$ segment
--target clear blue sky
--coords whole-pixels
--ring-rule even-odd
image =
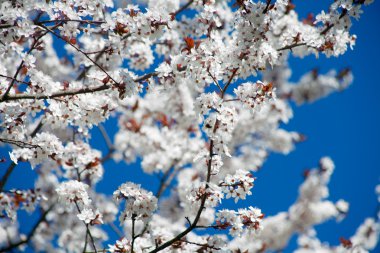
[[[374,215],[377,207],[376,196],[373,189],[380,181],[380,90],[378,78],[380,54],[379,44],[380,38],[380,4],[378,0],[372,5],[364,8],[364,13],[359,22],[355,21],[352,30],[358,37],[357,43],[353,51],[349,50],[343,57],[326,59],[324,56],[317,60],[313,56],[302,60],[296,59],[291,59],[291,66],[293,73],[292,79],[297,80],[304,73],[318,66],[322,74],[333,68],[338,69],[351,66],[354,76],[354,84],[342,93],[337,93],[311,104],[298,107],[294,105],[294,117],[285,128],[303,133],[308,137],[306,141],[297,145],[296,150],[286,156],[273,154],[269,158],[260,172],[256,174],[258,178],[252,195],[246,202],[238,202],[244,205],[251,205],[259,207],[269,216],[280,211],[285,211],[295,200],[299,186],[303,180],[302,173],[304,169],[315,167],[322,156],[330,156],[336,164],[336,169],[330,184],[330,199],[335,201],[342,198],[350,202],[350,211],[346,219],[337,224],[334,220],[316,227],[321,241],[327,241],[335,245],[339,243],[339,236],[350,237],[366,217]],[[158,179],[153,176],[144,176],[139,168],[138,163],[134,165],[117,164],[110,162],[105,165],[105,178],[97,187],[98,191],[111,194],[119,184],[129,180],[139,183],[149,190],[156,191]],[[26,163],[17,167],[8,183],[8,187],[25,188],[33,187],[30,179],[36,175]],[[295,0],[296,8],[301,17],[305,17],[309,12],[327,8],[332,1],[322,0]],[[98,131],[94,129],[92,143],[106,154],[106,147]],[[24,232],[28,232],[35,218],[22,213],[20,217]],[[289,247],[285,252],[290,252],[295,246],[294,237]],[[0,149],[1,156],[8,157],[7,153],[9,149]],[[111,127],[116,125],[116,121],[112,119],[105,125]],[[0,175],[4,171],[8,164],[0,164]],[[374,252],[380,252],[379,246]]]
[[[332,68],[339,69],[350,66],[354,75],[354,84],[343,92],[334,94],[312,104],[299,107],[294,106],[294,118],[285,128],[299,131],[308,137],[306,142],[297,145],[296,150],[287,156],[277,155],[271,155],[259,175],[253,194],[252,201],[270,215],[285,209],[294,201],[299,185],[303,180],[301,175],[304,169],[316,166],[320,157],[328,155],[333,159],[336,165],[336,169],[330,183],[330,199],[335,200],[342,198],[350,202],[350,211],[346,219],[338,224],[334,221],[318,226],[317,231],[321,239],[338,245],[340,236],[348,238],[354,233],[359,224],[368,216],[374,215],[377,207],[376,196],[373,189],[380,181],[380,102],[379,95],[380,89],[378,80],[380,51],[378,42],[380,38],[380,18],[379,14],[380,8],[379,0],[364,9],[364,13],[358,22],[354,22],[352,32],[358,36],[357,43],[353,51],[349,50],[343,57],[327,59],[323,56],[317,61],[313,56],[303,60],[293,59],[291,65],[294,80],[298,80],[299,76],[317,66],[323,74]],[[306,16],[311,10],[326,9],[331,1],[300,0],[294,1],[301,16]],[[379,246],[374,252],[380,252]]]

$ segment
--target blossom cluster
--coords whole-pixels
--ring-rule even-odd
[[[89,186],[81,182],[74,180],[65,182],[61,183],[59,187],[56,190],[60,201],[64,204],[69,204],[70,208],[74,203],[78,212],[77,216],[79,220],[83,221],[85,224],[89,224],[93,225],[98,224],[103,224],[102,215],[99,210],[93,211],[90,205],[92,201],[89,196],[87,190]]]
[[[115,244],[113,245],[109,245],[108,251],[112,253],[120,253],[127,252],[131,251],[131,242],[126,239],[127,238],[122,238],[121,240],[117,240]]]
[[[113,194],[114,199],[118,202],[122,200],[126,200],[125,208],[119,219],[123,223],[126,219],[139,220],[146,222],[151,218],[152,213],[156,210],[157,206],[157,200],[152,193],[140,188],[140,186],[130,182],[121,185]]]
[[[240,169],[236,171],[235,175],[227,175],[224,181],[223,181],[218,184],[222,187],[222,191],[226,194],[226,198],[234,198],[235,202],[235,203],[240,199],[244,200],[245,198],[246,200],[246,195],[252,195],[251,188],[255,185],[253,184],[254,180],[253,175],[244,170]]]
[[[264,103],[269,100],[275,97],[275,94],[272,89],[273,85],[272,83],[265,84],[259,81],[254,84],[250,83],[246,83],[241,85],[237,88],[234,91],[238,99],[249,107],[252,108],[259,107]]]
[[[65,203],[71,204],[72,203],[78,203],[84,206],[88,206],[91,202],[91,200],[89,196],[87,191],[88,187],[89,186],[81,182],[74,180],[66,182],[65,182],[61,184],[60,185],[56,190],[59,197],[62,202]]]
[[[225,227],[230,227],[229,232],[232,236],[240,236],[244,230],[244,227],[248,231],[253,231],[258,232],[263,229],[261,223],[264,216],[261,212],[261,210],[257,208],[250,207],[249,209],[240,209],[236,212],[231,210],[220,210],[217,214],[216,222],[217,226],[222,228]]]
[[[13,221],[16,221],[17,217],[17,212],[20,208],[25,210],[29,212],[29,213],[33,212],[38,205],[40,201],[47,200],[41,193],[40,189],[31,189],[29,190],[23,190],[25,191],[17,190],[11,190],[8,194],[4,193],[0,193],[0,215],[3,217],[7,217]]]

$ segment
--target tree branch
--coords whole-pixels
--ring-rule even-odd
[[[36,145],[21,141],[8,139],[2,138],[0,138],[0,142],[6,143],[8,144],[15,145],[21,148],[36,148],[41,146]]]
[[[0,182],[0,192],[2,192],[9,178],[17,164],[13,162],[12,162],[7,169]]]
[[[203,244],[189,241],[185,240],[181,240],[183,239],[179,240],[180,241],[185,243],[199,246],[203,248],[208,248],[216,250],[220,250],[221,249],[210,245],[209,245],[206,243]]]
[[[113,150],[114,148],[113,144],[105,128],[104,127],[100,122],[98,125],[98,128],[102,135],[104,140],[105,140],[107,146],[109,150]]]
[[[70,22],[75,22],[89,24],[103,24],[107,22],[103,21],[87,20],[71,19],[59,19],[55,20],[48,20],[40,21],[36,24],[42,24],[58,22],[63,22],[61,23]]]
[[[91,243],[95,252],[96,253],[97,253],[97,249],[96,248],[94,239],[91,232],[89,228],[89,225],[84,222],[86,221],[83,221],[83,223],[86,227],[86,239],[88,234],[89,238],[90,236]],[[74,202],[76,207],[80,215],[81,211],[77,202],[75,200]],[[85,243],[87,243],[86,241]]]
[[[221,93],[222,91],[223,93],[223,90],[216,79],[211,73],[208,68],[207,71],[210,76],[213,80],[215,85],[217,86]]]
[[[189,1],[179,9],[175,12],[172,14],[175,16],[179,15],[179,14],[188,8],[194,1],[195,0],[191,0]]]
[[[286,46],[285,46],[281,48],[277,49],[277,51],[281,51],[285,50],[290,49],[301,46],[305,46],[308,44],[304,43],[297,43],[293,44],[290,45]]]
[[[163,193],[164,193],[167,188],[171,183],[177,174],[179,170],[179,168],[177,169],[174,168],[172,172],[170,173],[171,170],[168,170],[165,174],[160,183],[159,189],[158,190],[156,194],[156,198],[159,199]]]
[[[52,34],[61,40],[65,42],[75,49],[77,51],[84,55],[84,56],[96,66],[104,73],[106,74],[108,78],[110,78],[118,87],[119,83],[111,76],[110,76],[106,70],[90,57],[82,50],[78,47],[71,43],[65,39],[60,35],[52,30],[43,25],[37,25],[40,27],[44,29]]]
[[[28,85],[30,85],[30,83],[24,81],[18,80],[15,78],[1,74],[0,73],[0,77],[5,77],[3,78],[11,79],[12,81],[12,78],[15,82],[22,83]]]
[[[229,86],[232,82],[232,81],[236,74],[238,70],[238,68],[235,68],[227,83],[224,87],[222,91],[221,98],[223,99],[224,96]]]
[[[7,182],[7,181],[12,173],[17,164],[12,161],[3,177],[1,178],[0,185],[0,192],[2,192]],[[39,123],[30,135],[33,138],[41,128],[43,124],[41,119],[41,121]]]
[[[281,51],[285,50],[290,49],[301,46],[307,46],[307,43],[303,42],[304,43],[296,43],[291,45],[285,46],[281,48],[277,49],[277,51]],[[320,33],[320,35],[325,35],[330,29],[334,27],[335,24],[328,24]],[[339,17],[339,19],[340,19],[347,15],[347,10],[343,10],[343,11]]]
[[[148,253],[155,253],[160,251],[170,246],[175,242],[178,241],[194,229],[196,228],[204,208],[205,208],[205,204],[207,199],[207,194],[203,194],[205,195],[202,195],[200,206],[197,213],[195,218],[189,227],[179,234],[170,240],[162,244],[151,251]],[[210,142],[209,155],[210,162],[209,162],[207,167],[206,184],[205,188],[206,192],[209,187],[209,183],[211,179],[211,164],[212,166],[211,160],[214,154],[213,151],[214,146],[214,142],[211,138]],[[222,92],[221,97],[223,100],[224,95],[232,81],[238,70],[238,68],[234,69],[232,74],[228,81],[224,87]],[[216,121],[213,128],[213,133],[215,133],[217,129],[218,123],[219,125],[219,120],[216,120]]]
[[[25,61],[23,60],[22,60],[17,69],[16,72],[11,80],[10,84],[9,85],[1,99],[0,102],[4,101],[7,97],[14,84],[17,77],[22,68]],[[32,52],[35,48],[35,47],[41,38],[45,36],[48,32],[45,32],[36,38],[28,51],[25,56],[26,56],[32,53]],[[61,24],[58,24],[54,26],[54,29],[60,25]],[[37,16],[40,17],[40,15]]]
[[[105,84],[93,87],[88,87],[72,90],[57,92],[50,95],[40,94],[24,94],[9,96],[3,101],[0,101],[0,103],[2,102],[15,100],[30,99],[34,100],[35,99],[39,100],[57,98],[57,97],[76,96],[74,95],[93,93],[110,89],[113,87]],[[135,78],[135,82],[141,82],[152,77],[157,75],[159,73],[155,72],[153,72],[144,75],[136,79]]]
[[[29,243],[29,242],[32,238],[37,230],[41,223],[45,221],[48,214],[54,207],[55,205],[55,203],[54,203],[41,215],[39,219],[33,227],[26,238],[26,239],[18,241],[18,242],[11,244],[8,246],[4,248],[0,249],[0,252],[8,252],[17,247],[21,246],[21,245]]]
[[[135,214],[132,214],[132,236],[131,249],[131,253],[134,253],[134,244],[135,240],[137,237],[135,235],[135,218],[136,218]]]

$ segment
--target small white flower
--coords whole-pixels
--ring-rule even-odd
[[[121,185],[113,194],[114,199],[119,202],[124,199],[126,203],[124,211],[120,217],[120,222],[124,222],[127,218],[132,219],[132,218],[146,222],[149,220],[152,214],[157,208],[157,199],[152,193],[145,190],[140,187],[141,186],[130,182],[128,182]]]
[[[195,106],[197,112],[203,116],[208,114],[209,111],[213,109],[216,110],[217,110],[220,108],[222,100],[221,100],[220,96],[214,92],[212,93],[203,93],[196,99]]]
[[[240,101],[244,103],[249,108],[260,110],[260,108],[262,105],[275,98],[275,94],[273,91],[272,85],[271,83],[265,84],[260,81],[255,82],[257,83],[245,83],[239,86],[238,88],[234,89],[234,92]]]
[[[219,185],[222,187],[222,191],[227,194],[226,195],[226,199],[233,197],[235,201],[235,203],[240,199],[245,199],[246,195],[250,195],[253,193],[249,190],[255,185],[253,184],[254,180],[253,175],[244,170],[240,169],[233,176],[229,174],[227,175],[223,181],[221,181]]]
[[[60,200],[63,204],[70,204],[75,202],[80,203],[86,206],[90,204],[91,202],[87,192],[88,185],[85,184],[76,180],[72,180],[70,181],[61,183],[57,189],[56,190]]]
[[[340,213],[344,213],[344,214],[348,212],[349,210],[349,203],[344,200],[341,199],[337,201],[335,205],[337,209]]]
[[[78,218],[83,221],[87,224],[88,224],[93,220],[95,219],[96,215],[94,214],[92,209],[84,208],[81,212],[81,213],[77,215]]]

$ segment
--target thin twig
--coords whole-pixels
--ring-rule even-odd
[[[78,47],[71,43],[65,39],[60,35],[52,30],[43,25],[37,25],[39,26],[52,34],[61,40],[65,42],[72,47],[77,51],[84,55],[84,56],[96,66],[104,73],[105,73],[107,77],[111,79],[115,84],[115,85],[119,85],[119,84],[113,77],[109,75],[107,71],[95,61],[90,57],[82,50]]]
[[[268,12],[271,2],[271,0],[267,0],[266,3],[267,3],[265,9],[263,10],[263,14],[266,14]]]
[[[199,220],[203,210],[204,209],[207,196],[208,195],[204,194],[201,199],[201,203],[195,218],[192,224],[186,229],[175,237],[168,241],[155,248],[154,250],[150,251],[150,253],[155,253],[160,251],[168,247],[174,243],[175,242],[179,240],[193,230],[196,226]],[[207,169],[206,188],[210,187],[209,186],[208,183],[210,182],[211,176],[211,162],[210,162]],[[214,143],[212,139],[210,142],[210,157],[212,157]],[[216,127],[216,122],[215,125]]]
[[[37,24],[56,23],[54,22],[74,22],[90,24],[103,24],[107,22],[103,21],[87,20],[68,19],[59,19],[57,20],[46,20],[38,22]]]
[[[206,243],[203,244],[189,241],[181,239],[182,240],[178,240],[180,241],[188,244],[196,245],[202,247],[208,248],[216,250],[220,250],[220,248],[209,245]]]
[[[6,143],[9,144],[15,145],[21,148],[36,148],[41,146],[33,144],[32,144],[25,142],[17,140],[6,139],[4,138],[0,138],[0,142]]]
[[[113,144],[106,130],[102,124],[100,122],[98,125],[98,129],[99,129],[103,137],[103,139],[104,139],[109,150],[115,149],[114,148]]]
[[[107,224],[111,227],[111,229],[119,236],[117,237],[123,238],[124,236],[124,235],[119,228],[117,228],[113,222],[111,222]]]
[[[6,184],[6,183],[10,176],[17,164],[13,162],[12,162],[7,169],[0,182],[0,192],[2,192]]]
[[[87,232],[90,238],[92,245],[94,249],[95,253],[97,253],[97,249],[96,248],[94,239],[91,232],[90,233],[90,229],[88,227]]]
[[[40,94],[19,94],[6,97],[4,101],[0,101],[0,103],[6,101],[20,100],[25,99],[40,100],[47,99],[51,99],[60,97],[73,96],[81,94],[85,94],[98,92],[110,89],[113,87],[105,84],[93,87],[88,87],[77,89],[65,91],[57,92],[50,95]],[[144,75],[136,79],[135,78],[135,82],[141,82],[152,77],[157,75],[159,73],[155,72],[153,72]]]
[[[171,183],[179,171],[181,169],[179,168],[176,169],[172,169],[174,170],[170,173],[166,173],[166,177],[165,175],[163,179],[162,179],[158,190],[156,194],[156,198],[159,199],[165,191],[167,188]],[[168,170],[168,172],[170,171],[172,170]]]
[[[0,252],[8,252],[17,247],[21,246],[21,245],[29,243],[29,242],[32,238],[37,230],[41,223],[45,221],[48,214],[54,207],[55,205],[55,203],[54,203],[41,215],[39,219],[33,227],[26,238],[26,239],[18,241],[18,242],[11,244],[8,246],[4,248],[0,249]]]
[[[87,248],[88,234],[88,223],[86,226],[86,231],[85,242],[84,247],[82,252],[84,252],[82,253],[86,252]]]
[[[170,240],[158,246],[153,250],[148,253],[155,253],[160,251],[170,246],[175,242],[179,240],[192,231],[196,227],[202,213],[205,207],[205,205],[207,198],[207,194],[204,194],[201,199],[201,201],[200,206],[194,219],[190,226],[176,236]],[[209,147],[209,156],[210,162],[209,162],[207,167],[206,184],[205,188],[206,192],[209,187],[209,183],[211,179],[211,160],[214,154],[213,152],[214,146],[214,142],[211,138]],[[222,100],[226,92],[238,70],[238,68],[235,68],[230,78],[224,87],[221,94],[221,95]],[[218,123],[219,125],[219,120],[216,120],[216,121],[213,128],[213,133],[215,133],[217,129]]]
[[[23,66],[24,62],[24,60],[22,60],[17,69],[13,77],[12,79],[11,77],[11,81],[6,90],[0,101],[4,101],[7,97],[14,84],[17,77]],[[27,55],[31,53],[34,48],[34,43],[31,48],[27,53]]]
[[[289,49],[292,49],[296,47],[303,46],[307,46],[307,43],[296,43],[291,45],[290,45],[282,47],[282,48],[277,49],[277,51],[281,51]],[[324,35],[331,29],[336,25],[334,24],[328,24],[320,33],[320,35]],[[340,19],[347,15],[347,11],[343,11],[339,17],[339,19]]]
[[[86,235],[87,237],[87,233],[90,238],[91,243],[93,248],[95,252],[96,253],[97,253],[97,249],[96,248],[94,239],[90,230],[88,226],[89,225],[84,222],[86,221],[83,221],[83,222],[86,227]],[[80,215],[81,213],[81,211],[77,202],[78,201],[74,201],[76,207],[79,213]]]
[[[7,169],[6,173],[3,176],[0,181],[0,192],[2,192],[9,178],[17,164],[12,161],[12,162]],[[42,120],[41,120],[36,127],[32,132],[30,135],[33,138],[42,127],[43,125]]]
[[[9,94],[9,93],[13,86],[17,77],[23,66],[25,61],[23,60],[22,60],[17,69],[12,79],[0,101],[0,102],[5,100]],[[32,53],[32,52],[35,48],[35,47],[41,38],[45,36],[48,32],[44,32],[46,33],[42,33],[41,35],[34,39],[33,43],[28,51],[25,56],[26,56]],[[60,25],[61,24],[58,24],[54,26],[54,29]],[[40,17],[40,15],[37,16]]]
[[[161,199],[160,198],[172,181],[175,177],[179,170],[179,168],[177,169],[173,168],[173,170],[171,169],[165,172],[161,180],[160,181],[160,185],[155,195],[157,199]],[[146,223],[143,229],[140,234],[136,235],[136,238],[141,236],[147,231],[149,223]],[[179,161],[175,160],[175,162],[170,166],[171,168],[175,166],[175,164]]]
[[[108,150],[110,151],[99,161],[103,164],[107,161],[111,159],[115,150],[113,149],[112,150]]]
[[[228,99],[222,101],[224,102],[229,102],[238,101],[241,99],[236,98],[234,99]]]
[[[76,79],[78,81],[84,78],[86,73],[87,73],[87,71],[93,66],[88,66],[86,67],[85,67],[81,73],[80,73]],[[94,61],[96,61],[97,62],[104,54],[105,53],[109,50],[107,50],[108,46],[104,47],[102,51],[95,57]],[[124,36],[121,40],[122,41],[130,37],[131,35],[132,34],[128,34]]]
[[[3,78],[12,79],[10,80],[14,79],[16,82],[21,83],[28,85],[30,85],[30,83],[28,82],[23,81],[19,80],[18,80],[15,78],[1,74],[0,73],[0,77],[5,77]]]
[[[227,90],[229,86],[232,82],[232,81],[236,74],[239,68],[235,68],[227,83],[224,87],[222,91],[221,97],[223,98],[225,93]]]
[[[320,33],[321,35],[325,35],[329,30],[335,26],[335,24],[331,24],[327,25],[325,29],[321,32]],[[348,12],[347,9],[343,9],[343,10],[340,16],[339,15],[339,20],[343,18],[343,17],[347,15]]]
[[[211,73],[208,68],[207,71],[210,76],[213,80],[215,85],[219,88],[220,92],[223,92],[223,90],[216,79]]]
[[[17,26],[17,24],[12,25],[8,24],[6,25],[2,25],[1,24],[0,29],[5,29]]]
[[[198,225],[194,228],[199,228],[206,229],[210,228],[217,229],[221,229],[221,227],[217,225],[213,225],[205,226]]]
[[[131,249],[131,253],[134,253],[134,243],[136,238],[135,235],[135,218],[136,218],[135,214],[132,214],[132,236]]]
[[[277,51],[281,51],[285,50],[290,49],[301,46],[305,46],[308,44],[306,43],[297,43],[293,44],[290,45],[286,46],[285,46],[281,48],[277,49]]]
[[[174,16],[176,16],[188,8],[194,1],[195,0],[191,0],[189,1],[179,9],[175,12],[174,13],[173,12]]]
[[[160,181],[160,184],[156,194],[155,193],[156,198],[159,198],[161,195],[162,194],[164,185],[167,179],[171,173],[172,171],[171,167],[173,166],[170,166],[170,169],[165,172]]]

